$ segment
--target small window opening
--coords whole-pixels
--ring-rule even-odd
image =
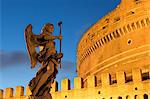
[[[132,42],[132,40],[128,40],[127,44],[128,43],[129,46]]]
[[[134,23],[132,23],[131,26],[134,31],[136,28]]]
[[[111,74],[113,75],[109,75],[110,79],[110,85],[116,84],[117,82],[116,78],[116,74]]]
[[[98,91],[98,95],[99,94],[102,92]]]
[[[146,20],[147,25],[149,25],[150,23],[150,21],[148,17]]]
[[[146,94],[144,94],[144,99],[148,99],[148,95]]]
[[[145,72],[143,73],[142,74],[142,81],[150,79],[149,72]]]
[[[125,73],[125,83],[132,82],[133,80],[132,73],[130,71],[129,73]]]

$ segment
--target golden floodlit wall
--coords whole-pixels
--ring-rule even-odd
[[[121,78],[123,79],[118,81],[120,82],[114,85],[109,85],[109,74],[103,74],[102,77],[102,86],[96,86],[96,77],[94,76],[88,76],[87,81],[87,86],[85,87],[83,87],[83,82],[82,78],[78,77],[74,78],[74,88],[72,89],[70,89],[70,80],[68,79],[67,78],[61,81],[61,90],[58,91],[58,83],[56,82],[53,83],[51,91],[52,99],[149,99],[150,95],[150,80],[146,80],[141,82],[142,78],[141,80],[140,76],[137,77],[136,75],[141,75],[139,71],[138,70],[134,70],[133,75],[133,82],[127,83],[123,82],[125,81],[125,78]],[[3,91],[4,90],[0,90],[0,99],[28,99],[28,97],[31,93],[28,86],[26,89],[26,93],[25,95],[24,89],[25,88],[21,86],[17,86],[15,90],[12,88],[7,88]],[[119,71],[118,73],[117,71],[117,77],[123,77],[124,75],[124,73]]]
[[[101,86],[102,82],[102,77],[103,73],[108,73],[109,75],[110,85],[118,83],[121,78],[117,78],[116,73],[119,72],[123,72],[125,75],[125,82],[133,81],[133,70],[134,70],[138,69],[140,73],[141,71],[142,77],[147,77],[145,78],[150,79],[150,72],[149,74],[150,68],[150,0],[122,0],[120,4],[121,5],[118,5],[116,9],[109,13],[97,22],[89,29],[85,32],[83,36],[80,40],[78,44],[77,53],[77,66],[78,76],[83,78],[85,88],[87,85],[87,77],[90,75],[95,75],[97,80],[97,86]]]

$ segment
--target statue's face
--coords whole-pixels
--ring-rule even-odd
[[[53,31],[54,33],[54,26],[50,25],[48,28],[48,32],[52,33]]]
[[[43,29],[43,30],[48,32],[49,33],[55,32],[54,31],[54,26],[50,24],[46,24]]]

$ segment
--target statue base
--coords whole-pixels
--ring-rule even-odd
[[[52,99],[52,97],[50,93],[45,94],[47,95],[39,96],[34,96],[30,95],[28,99]]]

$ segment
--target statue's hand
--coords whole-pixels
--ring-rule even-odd
[[[32,32],[32,25],[30,24],[26,27],[25,31],[28,32]]]
[[[57,59],[61,59],[63,57],[63,53],[59,53],[57,54],[56,54],[55,58]]]
[[[62,40],[62,36],[60,36],[62,35],[58,36],[58,39]]]

